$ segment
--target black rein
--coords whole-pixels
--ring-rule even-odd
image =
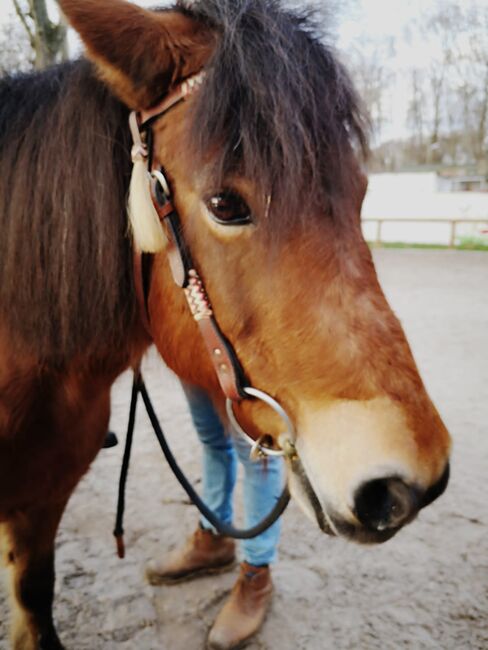
[[[123,520],[125,505],[125,491],[129,467],[133,438],[137,403],[139,394],[141,395],[149,418],[155,434],[164,455],[172,471],[190,499],[200,512],[220,534],[237,539],[248,539],[253,538],[261,534],[277,521],[288,505],[290,498],[288,489],[285,485],[282,493],[270,513],[259,523],[248,529],[239,529],[222,521],[201,499],[192,486],[175,460],[155,412],[144,382],[142,376],[139,371],[135,371],[133,382],[126,440],[120,476],[119,485],[116,521],[114,533],[117,543],[117,551],[120,558],[125,556]]]

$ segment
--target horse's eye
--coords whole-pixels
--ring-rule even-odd
[[[243,225],[252,223],[252,216],[250,208],[241,196],[235,192],[230,190],[224,190],[211,198],[207,203],[207,207],[216,222],[226,225]]]

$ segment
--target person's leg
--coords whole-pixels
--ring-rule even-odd
[[[207,506],[225,523],[231,523],[233,514],[232,496],[236,481],[237,463],[237,458],[231,437],[227,436],[223,425],[211,401],[206,392],[196,387],[186,384],[182,384],[188,403],[193,422],[202,446],[203,454],[203,499]],[[201,521],[202,526],[207,529],[213,528],[209,522],[202,516]]]
[[[223,425],[208,396],[204,391],[189,385],[183,385],[193,421],[202,445],[203,455],[203,498],[207,505],[224,521],[228,523],[232,522],[232,494],[235,483],[237,458],[231,439],[227,437]],[[164,557],[162,561],[151,561],[146,568],[146,577],[152,585],[173,584],[199,576],[231,569],[235,560],[235,544],[232,539],[215,533],[209,522],[202,517],[201,525],[186,541]]]
[[[245,527],[248,528],[255,525],[264,519],[274,507],[282,492],[284,485],[284,464],[281,457],[268,457],[264,460],[254,461],[249,458],[250,446],[236,434],[233,438],[239,459],[244,468],[244,493]],[[251,565],[258,566],[268,565],[276,561],[277,555],[277,548],[281,530],[281,519],[277,520],[272,526],[255,538],[242,541],[241,547],[244,560]]]
[[[278,520],[268,530],[251,540],[243,540],[241,544],[244,560],[241,565],[240,575],[223,607],[220,611],[209,633],[207,644],[208,649],[228,650],[237,647],[257,633],[263,624],[271,602],[273,588],[269,564],[275,561],[277,556],[277,547],[281,526]],[[254,462],[249,459],[250,446],[237,436],[233,440],[240,460],[244,467],[244,490],[245,524],[246,528],[256,525],[271,511],[282,491],[284,480],[282,458],[269,458],[265,461]]]

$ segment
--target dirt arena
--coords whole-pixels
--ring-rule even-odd
[[[452,477],[447,493],[393,540],[381,547],[361,547],[320,534],[293,504],[285,514],[279,561],[273,571],[276,589],[272,610],[261,634],[247,647],[264,650],[391,650],[401,648],[416,650],[488,649],[488,299],[488,253],[405,250],[377,250],[374,257],[386,293],[404,325],[426,384],[454,438]],[[116,559],[112,532],[122,447],[102,452],[73,497],[64,518],[57,541],[57,579],[55,615],[61,637],[69,650],[195,650],[203,648],[206,633],[234,580],[233,573],[177,586],[154,588],[144,583],[143,570],[146,559],[166,552],[193,530],[198,517],[163,461],[145,415],[140,408],[127,495],[126,528],[127,559]],[[179,460],[195,481],[199,481],[199,449],[177,381],[151,353],[145,364],[146,381]],[[126,373],[114,386],[112,428],[123,438],[128,412],[131,377]],[[0,650],[8,649],[5,592],[0,586]]]

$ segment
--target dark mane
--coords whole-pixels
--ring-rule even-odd
[[[220,41],[209,67],[209,74],[198,101],[192,138],[200,158],[218,142],[223,153],[217,164],[221,178],[236,168],[257,183],[263,196],[271,195],[273,199],[271,218],[277,216],[276,230],[285,231],[287,219],[293,223],[308,216],[307,212],[318,207],[334,213],[343,196],[355,190],[358,175],[353,150],[367,152],[367,121],[349,75],[318,29],[319,20],[310,12],[287,11],[277,0],[198,0],[192,3],[181,1],[178,6],[219,31]]]
[[[92,66],[84,60],[53,68],[41,74],[24,75],[0,80],[0,311],[1,319],[10,328],[10,335],[24,344],[28,341],[41,358],[63,360],[76,353],[107,349],[107,344],[121,342],[134,313],[125,204],[130,172],[130,148],[126,126],[127,111],[95,77]]]

